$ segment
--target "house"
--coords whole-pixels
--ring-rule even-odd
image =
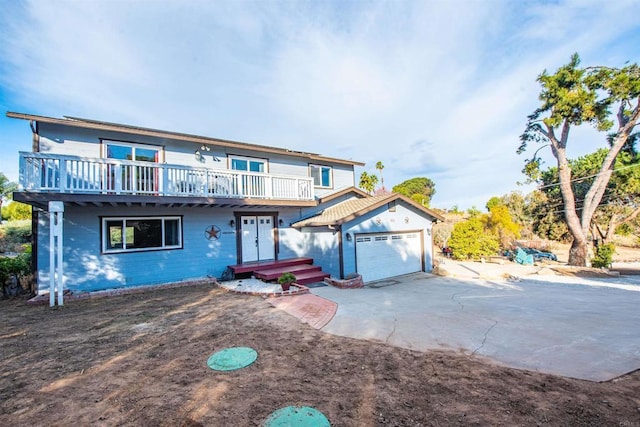
[[[361,273],[366,281],[417,271],[430,271],[432,266],[431,224],[441,216],[400,195],[372,197],[355,188],[355,167],[364,165],[360,162],[274,147],[71,117],[57,118],[10,112],[7,117],[29,121],[33,135],[32,152],[20,152],[20,191],[14,193],[14,200],[33,205],[34,244],[33,253],[39,292],[63,288],[75,291],[87,291],[173,282],[209,277],[220,277],[228,266],[258,261],[308,257],[326,273],[339,278],[353,272]]]

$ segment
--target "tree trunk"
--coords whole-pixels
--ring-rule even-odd
[[[569,253],[569,265],[582,266],[586,266],[588,258],[587,256],[588,252],[588,243],[586,240],[582,241],[574,239],[571,246]]]
[[[587,238],[588,230],[585,230],[576,211],[576,206],[574,194],[571,185],[571,171],[566,154],[565,145],[560,142],[555,142],[553,153],[557,160],[560,187],[565,213],[565,219],[570,232],[574,239],[569,254],[568,264],[576,266],[587,266],[587,261],[588,243]],[[564,141],[567,135],[563,135]],[[586,225],[589,226],[590,222]],[[564,134],[569,131],[565,131]]]

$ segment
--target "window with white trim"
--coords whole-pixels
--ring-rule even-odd
[[[182,248],[182,216],[169,216],[165,217],[102,217],[102,253],[116,253],[155,250],[178,249]]]
[[[316,165],[310,164],[310,174],[314,181],[314,186],[324,188],[332,188],[332,169],[330,166]]]
[[[239,157],[233,156],[230,158],[231,166],[230,164],[232,170],[236,170],[262,173],[266,172],[267,159]]]

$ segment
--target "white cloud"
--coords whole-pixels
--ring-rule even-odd
[[[464,1],[436,2],[180,2],[31,2],[11,4],[5,17],[0,19],[0,65],[3,103],[7,109],[61,116],[74,115],[280,146],[366,161],[371,167],[379,160],[385,162],[385,183],[389,186],[417,175],[428,176],[436,182],[435,206],[483,206],[488,198],[515,189],[524,157],[515,154],[527,115],[538,105],[536,76],[545,68],[552,70],[567,62],[572,52],[580,52],[585,63],[620,65],[626,60],[640,61],[634,42],[640,39],[634,1],[613,2],[569,0],[556,2]],[[585,151],[598,144],[591,133],[579,131],[574,134],[586,140]]]

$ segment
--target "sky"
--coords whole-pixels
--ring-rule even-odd
[[[7,110],[54,117],[73,116],[273,146],[365,162],[365,168],[356,168],[356,182],[361,172],[376,173],[375,163],[382,160],[385,187],[389,188],[409,178],[424,176],[435,182],[436,193],[430,206],[440,208],[483,208],[490,198],[516,190],[526,194],[533,188],[518,185],[526,155],[515,154],[528,116],[538,105],[539,84],[535,81],[543,70],[554,71],[579,52],[583,65],[623,66],[627,61],[640,63],[640,0],[474,1],[244,1],[152,0],[30,1],[0,0],[0,172],[18,181],[18,151],[31,151],[31,132],[26,121],[5,118]],[[574,158],[606,145],[605,136],[588,129],[574,129],[567,151]],[[547,167],[554,164],[548,147],[539,151]]]

